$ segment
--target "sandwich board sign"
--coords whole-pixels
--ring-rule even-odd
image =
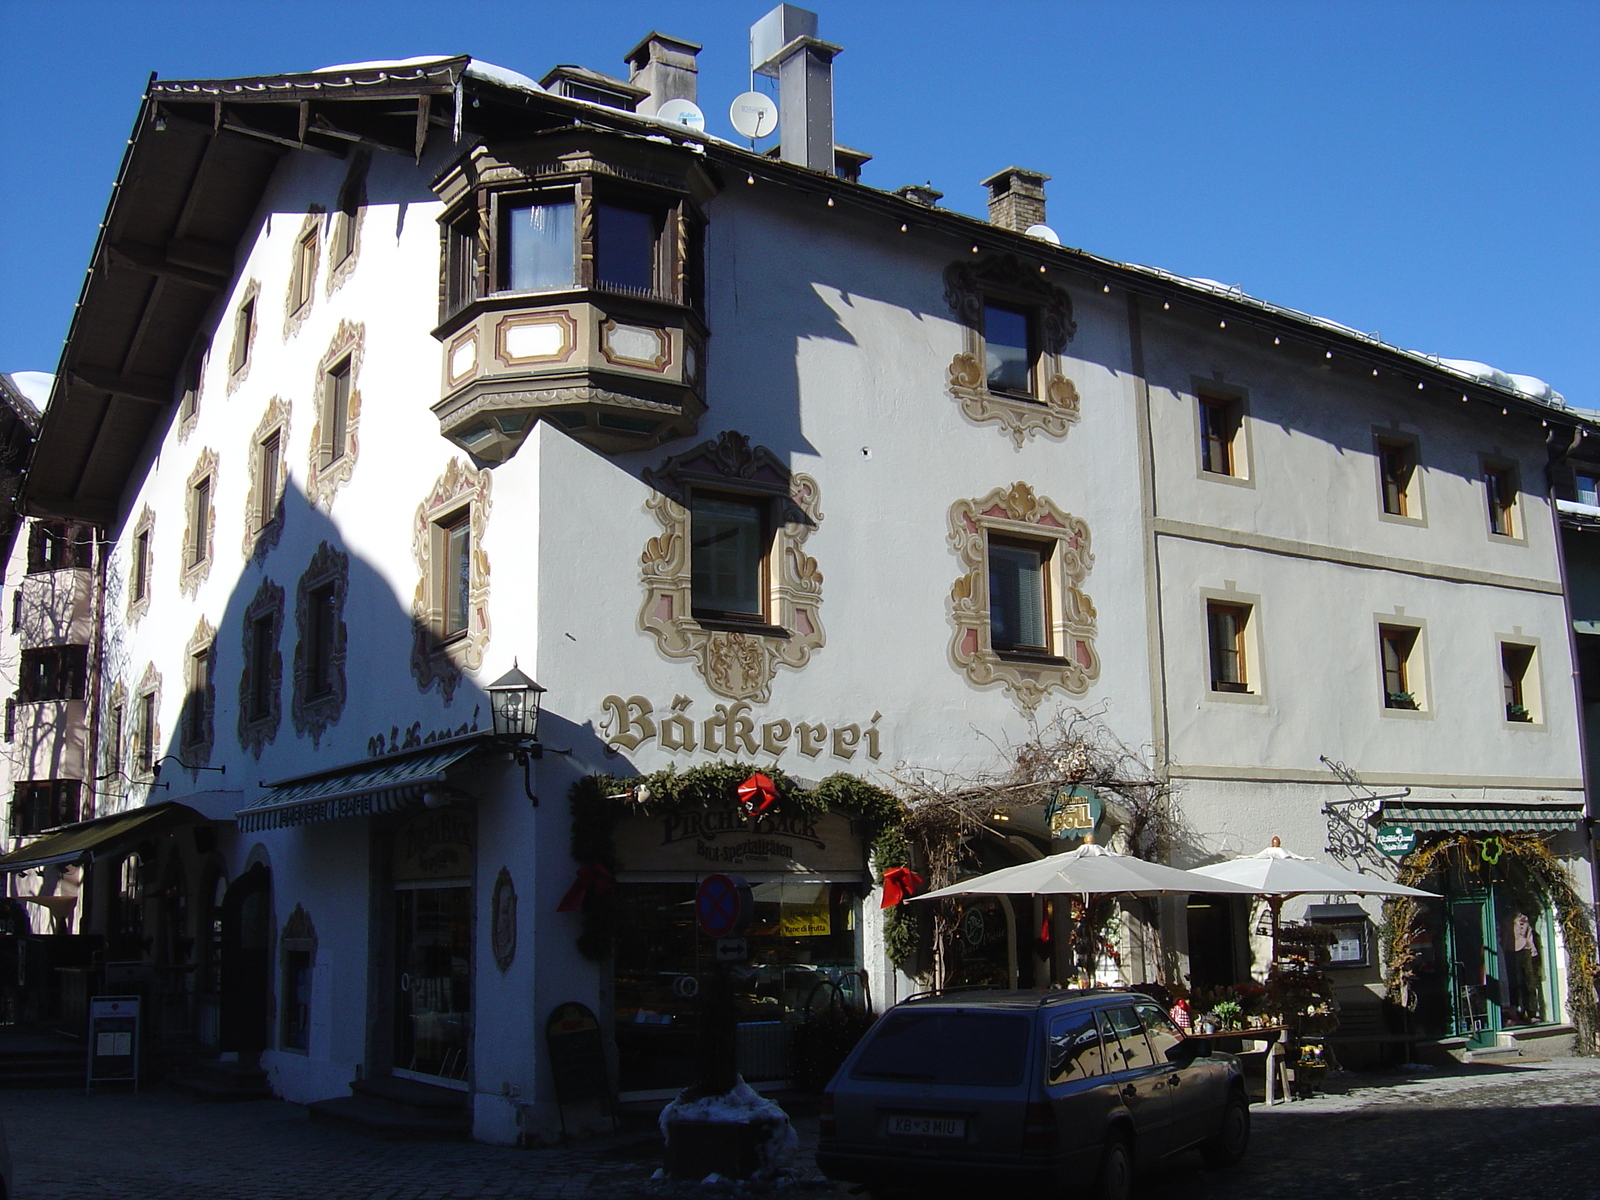
[[[94,1082],[131,1081],[137,1091],[140,1024],[140,996],[91,996],[89,1003],[88,1051],[86,1091],[90,1090]]]

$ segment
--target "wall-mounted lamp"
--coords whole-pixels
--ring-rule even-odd
[[[521,671],[514,659],[513,668],[485,689],[489,695],[493,728],[496,737],[509,742],[512,756],[524,769],[526,795],[534,806],[538,806],[538,798],[532,787],[531,762],[544,754],[537,735],[541,696],[546,690]]]

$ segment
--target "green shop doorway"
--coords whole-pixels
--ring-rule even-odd
[[[407,1079],[464,1089],[468,1086],[472,1030],[472,882],[474,821],[470,812],[457,808],[424,811],[396,828],[393,846],[393,1074]]]

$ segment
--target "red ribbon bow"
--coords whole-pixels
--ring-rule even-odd
[[[740,803],[750,815],[760,815],[776,801],[778,795],[776,785],[768,776],[756,772],[738,786],[737,793]]]
[[[557,912],[581,912],[589,898],[602,895],[614,886],[614,877],[611,871],[601,863],[592,863],[579,869],[574,882],[558,905]]]
[[[925,882],[923,878],[907,867],[893,867],[885,870],[883,878],[883,897],[880,907],[885,908],[895,907],[915,894]]]

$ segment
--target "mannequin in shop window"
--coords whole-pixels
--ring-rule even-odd
[[[1541,950],[1535,924],[1525,912],[1514,909],[1511,921],[1511,935],[1510,1010],[1507,1015],[1514,1024],[1533,1024],[1544,1021]]]

